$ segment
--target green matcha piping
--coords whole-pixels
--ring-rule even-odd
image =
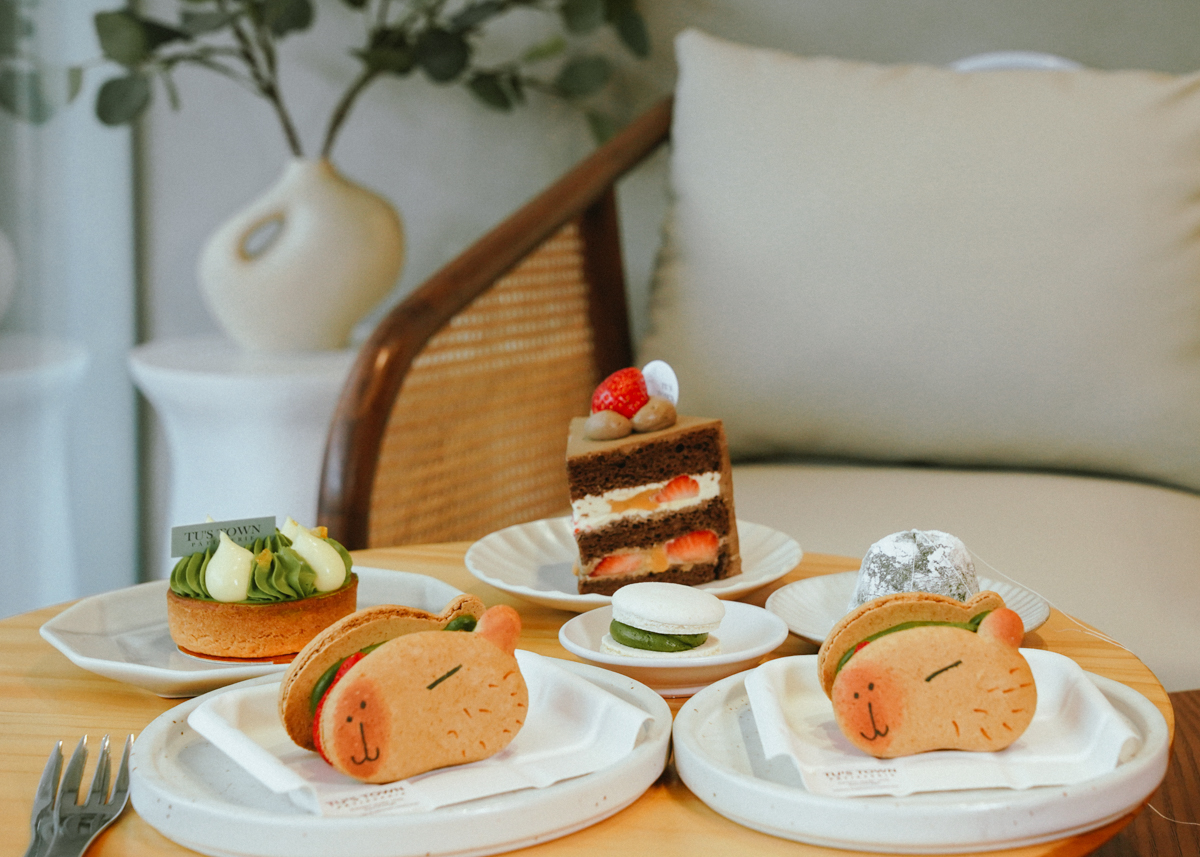
[[[259,539],[246,547],[255,556],[247,598],[241,603],[264,604],[298,600],[320,594],[315,586],[316,572],[291,546],[291,540],[277,529],[274,535]],[[210,548],[179,559],[171,573],[169,587],[179,596],[214,602],[205,585],[205,572],[216,548]],[[341,555],[346,571],[346,577],[343,586],[349,584],[352,559],[344,547],[334,539],[324,538]],[[269,560],[265,563],[258,562],[264,548],[270,551]]]
[[[693,649],[703,644],[707,639],[708,633],[671,635],[653,632],[631,626],[612,619],[609,631],[614,640],[632,648],[661,652],[678,652]]]

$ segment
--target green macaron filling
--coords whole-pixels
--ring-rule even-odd
[[[860,649],[869,643],[892,633],[919,627],[934,626],[942,626],[960,628],[976,633],[984,618],[992,611],[983,611],[964,623],[960,623],[944,621],[913,621],[901,623],[872,635],[866,638],[846,651],[840,659],[834,672],[835,676]]]
[[[690,634],[662,634],[637,628],[613,619],[610,625],[609,632],[615,641],[632,648],[660,652],[679,652],[693,649],[703,644],[708,638],[708,633]]]

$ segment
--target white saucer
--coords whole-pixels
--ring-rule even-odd
[[[535,521],[506,528],[483,537],[468,549],[465,560],[468,570],[477,578],[495,587],[540,605],[577,612],[585,612],[611,603],[611,596],[595,594],[579,595],[573,568],[579,558],[569,516]],[[801,559],[803,551],[794,539],[768,527],[739,520],[737,524],[742,567],[740,575],[697,586],[723,599],[737,598],[776,580],[794,569]]]
[[[756,606],[728,600],[725,615],[718,630],[712,634],[720,640],[720,652],[715,655],[678,659],[626,657],[601,651],[601,638],[607,633],[612,616],[611,604],[577,616],[560,627],[559,641],[570,653],[646,684],[664,697],[679,697],[692,695],[713,682],[755,666],[760,658],[782,644],[787,638],[788,628],[780,618]]]
[[[858,571],[851,571],[837,574],[823,575],[793,582],[773,592],[766,601],[766,609],[784,620],[792,632],[805,639],[820,644],[836,622],[849,612],[849,605],[854,593]],[[1044,623],[1049,615],[1049,605],[1041,596],[1017,584],[980,577],[980,589],[994,591],[1003,597],[1006,605],[1020,615],[1026,632],[1032,631]]]
[[[188,715],[210,696],[186,701],[156,718],[138,736],[132,753],[131,800],[139,816],[169,839],[200,853],[225,857],[395,857],[487,855],[526,847],[575,832],[617,813],[638,798],[664,770],[671,728],[671,712],[661,697],[636,681],[596,667],[563,660],[558,665],[650,714],[633,751],[618,762],[600,770],[542,788],[511,792],[423,812],[327,818],[303,812],[286,795],[274,794],[187,725]],[[264,676],[252,683],[277,681],[276,677]]]
[[[1142,741],[1140,749],[1122,765],[1104,775],[1071,785],[1013,789],[984,789],[921,793],[900,797],[855,797],[816,795],[805,790],[794,766],[786,758],[765,761],[744,683],[747,674],[731,676],[701,691],[681,707],[673,727],[674,762],[682,782],[714,811],[744,826],[786,839],[827,847],[875,853],[961,853],[1025,847],[1096,829],[1135,810],[1155,790],[1165,774],[1169,745],[1166,723],[1157,708],[1142,695],[1120,683],[1092,674],[1084,673],[1127,720]]]
[[[79,667],[107,677],[139,686],[166,698],[194,696],[245,679],[286,670],[286,664],[211,661],[182,653],[171,639],[167,625],[166,604],[167,580],[159,580],[93,596],[79,601],[41,626],[41,636]],[[443,581],[425,575],[356,566],[352,569],[359,577],[358,608],[384,604],[401,604],[436,613],[461,592]]]

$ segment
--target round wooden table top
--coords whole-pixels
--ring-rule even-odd
[[[60,605],[0,620],[0,853],[20,854],[27,845],[32,798],[47,757],[58,740],[71,747],[81,735],[111,734],[115,740],[140,732],[151,720],[181,702],[81,670],[39,637],[38,628],[67,605]],[[845,856],[849,852],[791,842],[742,827],[712,811],[687,789],[671,766],[637,802],[613,816],[577,833],[521,851],[541,857],[631,854],[651,851],[661,857],[724,854]],[[558,643],[558,628],[575,614],[531,604],[485,584],[470,575],[462,562],[468,543],[358,551],[354,556],[357,564],[427,574],[480,597],[488,604],[510,603],[521,612],[524,624],[520,647],[541,654],[574,660]],[[1024,646],[1051,649],[1073,658],[1086,670],[1114,679],[1140,692],[1159,708],[1174,736],[1174,714],[1169,696],[1150,670],[1129,652],[1091,633],[1091,629],[1053,608],[1045,625],[1025,637]],[[142,821],[130,807],[92,846],[88,856],[161,857],[194,853],[168,840]],[[1137,813],[1091,832],[1055,842],[992,854],[1067,857],[1090,853],[1119,832]],[[858,559],[825,555],[806,555],[801,564],[784,578],[742,599],[761,606],[773,590],[802,578],[857,569]],[[792,635],[768,658],[815,653],[817,647]],[[674,713],[686,700],[668,700]]]

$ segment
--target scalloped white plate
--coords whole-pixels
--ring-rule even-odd
[[[786,839],[832,848],[891,853],[960,853],[1016,848],[1059,839],[1095,829],[1132,812],[1155,790],[1165,774],[1169,750],[1168,731],[1162,715],[1148,699],[1125,685],[1090,673],[1084,673],[1132,726],[1142,742],[1140,749],[1122,765],[1104,775],[1072,785],[1036,787],[1024,790],[986,789],[921,793],[905,796],[844,797],[813,794],[804,789],[798,773],[787,759],[765,760],[745,688],[745,672],[707,687],[685,703],[675,718],[673,733],[674,760],[682,782],[714,811],[744,826]]]
[[[692,695],[713,682],[755,666],[760,659],[786,641],[788,629],[783,620],[759,607],[730,600],[720,627],[712,633],[720,640],[721,648],[717,655],[676,659],[626,657],[601,651],[601,640],[608,630],[612,615],[611,605],[581,614],[564,623],[559,632],[559,642],[569,651],[582,658],[646,684],[664,697],[679,697]]]
[[[600,668],[563,660],[558,665],[647,712],[651,716],[631,754],[606,768],[543,788],[511,792],[418,813],[348,817],[324,817],[304,813],[284,795],[275,795],[189,726],[186,718],[205,698],[186,701],[153,720],[138,736],[132,753],[131,800],[139,816],[169,839],[201,853],[223,857],[465,857],[509,851],[557,838],[597,823],[633,803],[664,770],[671,730],[671,712],[661,697],[635,681]],[[255,682],[272,682],[275,677],[263,676]]]
[[[847,613],[854,593],[858,571],[818,576],[794,582],[780,588],[770,595],[765,608],[785,621],[792,632],[805,639],[820,644],[838,620]],[[1049,605],[1041,596],[1016,584],[980,577],[980,589],[994,591],[1003,597],[1006,605],[1020,615],[1026,632],[1032,631],[1045,622],[1049,615]]]
[[[611,596],[595,594],[579,595],[573,568],[579,556],[568,516],[541,520],[513,526],[494,532],[474,543],[467,551],[465,561],[468,570],[477,578],[495,587],[540,605],[577,612],[585,612],[611,603]],[[765,526],[737,520],[742,573],[733,577],[701,584],[697,587],[724,599],[735,599],[776,580],[795,568],[803,554],[799,544],[789,536]]]
[[[184,655],[172,641],[167,624],[166,603],[167,580],[158,580],[89,597],[76,603],[42,625],[39,634],[77,666],[104,676],[129,683],[169,698],[193,696],[246,679],[286,670],[287,664],[221,662]],[[440,612],[447,603],[462,592],[444,582],[426,575],[356,566],[352,569],[359,577],[358,608],[384,604],[401,604],[432,612]]]

